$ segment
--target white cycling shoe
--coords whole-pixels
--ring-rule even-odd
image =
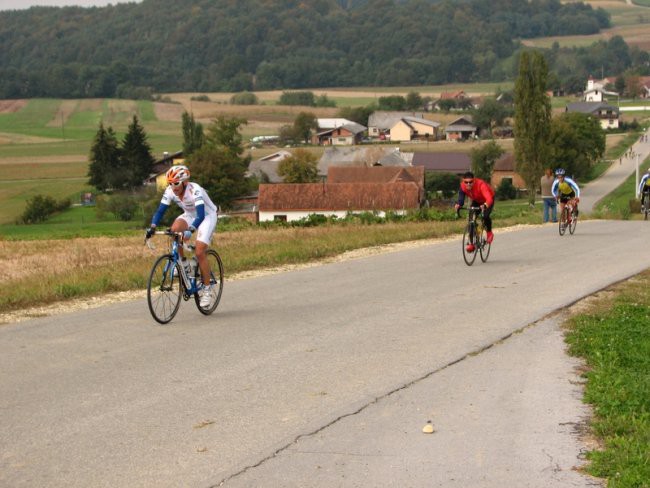
[[[204,286],[200,292],[201,296],[200,300],[200,304],[201,308],[208,308],[211,306],[213,298],[212,285]]]

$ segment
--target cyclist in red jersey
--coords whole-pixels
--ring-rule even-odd
[[[462,178],[457,202],[454,207],[457,210],[464,205],[466,195],[470,197],[471,201],[470,206],[480,206],[483,212],[483,217],[487,233],[487,242],[492,243],[494,236],[492,230],[492,221],[490,215],[494,205],[494,199],[495,191],[487,182],[479,178],[475,178],[473,172],[469,171],[464,173]],[[467,252],[474,252],[474,247],[471,243],[467,245]]]

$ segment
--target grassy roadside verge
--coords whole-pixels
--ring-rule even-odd
[[[595,415],[592,421],[592,431],[602,442],[604,448],[588,453],[590,463],[586,470],[592,475],[608,479],[609,488],[650,488],[650,295],[647,290],[650,285],[650,269],[632,279],[612,287],[605,296],[596,300],[587,311],[576,316],[568,321],[567,343],[571,354],[582,357],[586,360],[588,370],[585,374],[587,380],[584,401],[594,406]]]
[[[0,240],[0,312],[6,312],[36,305],[40,306],[55,302],[112,292],[145,289],[150,269],[156,256],[165,252],[165,240],[157,238],[157,251],[150,251],[143,243],[143,233],[139,232],[117,237],[101,237],[22,241]],[[237,231],[217,232],[212,243],[223,258],[227,276],[239,272],[306,262],[327,258],[352,250],[392,243],[444,237],[461,233],[465,223],[463,219],[449,221],[406,222],[366,225],[357,223],[327,225],[315,227],[263,228],[255,227]],[[542,209],[514,203],[503,205],[502,212],[494,211],[495,228],[517,224],[539,223]]]
[[[599,218],[619,217],[624,219],[628,219],[633,216],[640,219],[640,213],[633,213],[629,202],[635,200],[636,188],[636,175],[633,173],[620,185],[601,200],[594,209],[593,216]],[[650,166],[650,157],[640,163],[639,178],[641,178],[646,169]],[[638,209],[640,211],[640,202]]]

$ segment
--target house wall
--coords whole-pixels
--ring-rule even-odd
[[[419,124],[416,122],[412,122],[412,124],[417,131],[419,136],[426,136],[427,133],[431,136],[435,136],[436,132],[436,128],[428,125],[423,124]],[[435,137],[431,137],[432,140]]]
[[[604,130],[618,128],[619,126],[619,120],[617,119],[600,119],[600,124],[601,126]]]
[[[603,100],[602,92],[598,90],[593,90],[595,91],[589,92],[587,93],[585,97],[585,101],[598,102],[602,102]]]
[[[519,189],[526,188],[526,185],[523,179],[519,174],[509,171],[497,171],[495,170],[492,175],[491,181],[490,182],[492,187],[496,189],[504,178],[510,178],[512,181],[514,187]]]
[[[391,141],[411,141],[411,128],[406,124],[402,121],[398,121],[390,130]]]
[[[353,145],[354,143],[354,136],[342,134],[339,135],[333,134],[332,135],[331,141],[332,145]]]
[[[157,190],[164,190],[168,185],[166,178],[166,174],[169,167],[176,165],[185,165],[185,158],[177,158],[172,160],[172,161],[168,168],[163,172],[157,175],[155,181]]]

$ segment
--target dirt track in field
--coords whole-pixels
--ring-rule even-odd
[[[57,155],[55,156],[23,157],[14,157],[0,158],[0,165],[5,165],[36,164],[50,164],[71,163],[88,162],[88,157],[84,155]]]
[[[14,100],[0,100],[0,113],[14,113],[20,110],[26,105],[28,100],[24,99],[18,99]]]

